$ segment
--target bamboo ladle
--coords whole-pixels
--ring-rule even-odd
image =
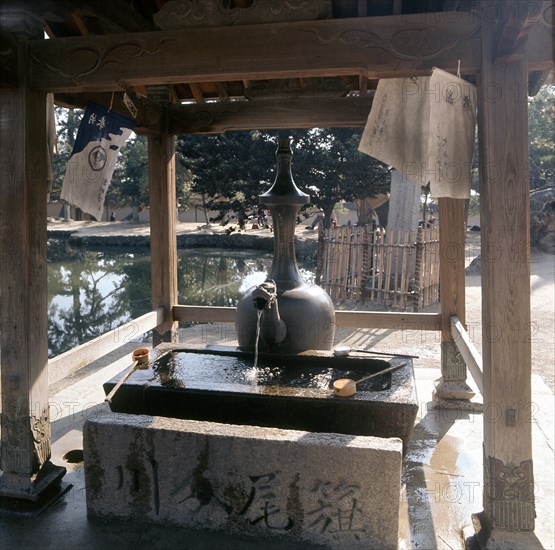
[[[350,397],[356,394],[356,388],[357,384],[386,373],[397,369],[407,365],[407,363],[405,362],[387,368],[360,379],[356,381],[348,378],[339,379],[333,382],[334,394],[340,397]]]
[[[105,399],[105,402],[111,403],[111,401],[116,393],[122,385],[131,375],[138,368],[146,368],[150,362],[150,350],[147,348],[138,348],[132,352],[133,365],[126,371],[124,375],[117,383]]]
[[[336,346],[333,350],[334,356],[339,357],[346,357],[352,352],[369,353],[367,354],[386,356],[398,357],[409,358],[419,358],[418,356],[405,354],[399,354],[388,352],[382,352],[370,350],[360,349],[353,349],[349,346]]]

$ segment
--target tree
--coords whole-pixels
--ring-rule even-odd
[[[105,333],[129,318],[127,301],[121,274],[121,267],[128,259],[100,252],[87,252],[69,247],[66,243],[55,241],[49,244],[48,259],[49,299],[48,311],[49,315],[48,336],[50,356],[55,356],[79,344]],[[55,301],[53,296],[63,296],[67,300]]]
[[[529,125],[531,184],[532,189],[555,184],[555,142],[554,138],[555,118],[555,85],[551,84],[542,88],[537,95],[529,100]]]
[[[84,112],[80,109],[70,110],[57,107],[55,110],[55,114],[57,138],[57,154],[53,155],[53,179],[51,197],[57,199],[60,195],[67,164],[72,152],[80,122]]]
[[[183,161],[192,173],[192,191],[206,197],[206,207],[220,212],[219,220],[231,211],[255,212],[259,206],[258,196],[268,189],[274,177],[276,161],[275,157],[276,141],[275,136],[266,132],[236,132],[215,136],[181,136],[178,141],[177,148]],[[292,136],[294,153],[292,167],[293,175],[297,185],[311,195],[311,205],[321,208],[325,214],[325,222],[329,225],[334,206],[341,200],[351,200],[373,196],[389,188],[389,175],[386,165],[357,151],[361,130],[343,129],[331,130],[313,129],[282,131],[287,135]]]
[[[137,207],[148,205],[149,201],[148,180],[148,148],[146,136],[138,136],[132,133],[132,137],[127,142],[123,148],[114,171],[111,183],[107,193],[106,202],[113,205]]]
[[[230,132],[222,135],[185,135],[178,138],[176,145],[176,150],[181,163],[190,173],[191,192],[201,196],[207,209],[221,213],[213,221],[220,221],[228,212],[255,212],[258,208],[258,196],[267,189],[272,179],[275,162],[275,143],[271,137],[260,132]]]
[[[302,182],[306,190],[311,196],[311,204],[323,210],[324,214],[324,226],[329,227],[335,205],[342,200],[350,201],[375,196],[390,189],[390,177],[387,165],[358,151],[358,146],[363,131],[356,129],[340,128],[342,129],[313,129],[306,132],[294,132],[295,140],[294,145],[295,153],[293,171],[297,182]]]

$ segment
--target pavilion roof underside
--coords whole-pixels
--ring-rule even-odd
[[[55,93],[56,104],[81,108],[90,100],[126,113],[123,97],[125,91],[138,110],[139,128],[155,130],[163,123],[160,103],[171,104],[171,132],[214,132],[255,127],[290,127],[293,119],[298,127],[323,126],[359,126],[364,124],[379,78],[429,74],[433,65],[455,72],[459,61],[463,77],[473,81],[481,63],[480,27],[485,14],[478,3],[465,0],[65,0],[29,0],[26,18],[26,33],[32,23],[37,39],[30,42],[30,86]],[[545,51],[545,43],[552,27],[542,14],[526,14],[506,23],[502,38],[510,49],[527,36],[527,29],[539,19],[540,32],[532,33],[529,42],[530,93],[535,93],[542,83],[552,78],[553,62]],[[0,21],[9,34],[0,35],[4,44],[16,32],[24,1],[3,6]],[[10,84],[7,70],[0,72],[0,82]],[[506,46],[501,45],[500,55],[511,55]],[[41,30],[50,40],[39,39]]]

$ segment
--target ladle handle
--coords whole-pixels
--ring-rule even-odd
[[[387,352],[380,352],[371,350],[357,349],[353,349],[352,351],[367,353],[375,355],[390,356],[397,357],[410,358],[417,359],[420,357],[419,356],[403,354],[399,354]]]
[[[406,361],[405,363],[401,363],[397,365],[392,366],[367,376],[355,381],[355,385],[365,381],[378,376],[405,366],[407,365]]]
[[[116,393],[122,385],[131,375],[136,369],[140,363],[137,359],[133,364],[127,371],[124,375],[117,383],[114,387],[106,397],[104,402],[110,403]]]

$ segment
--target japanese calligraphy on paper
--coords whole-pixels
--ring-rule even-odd
[[[415,77],[403,79],[380,79],[371,111],[358,149],[394,167],[406,177],[422,185],[430,184],[431,196],[436,197],[468,198],[470,194],[470,180],[476,121],[476,87],[462,79],[439,69],[434,69],[431,77]]]

